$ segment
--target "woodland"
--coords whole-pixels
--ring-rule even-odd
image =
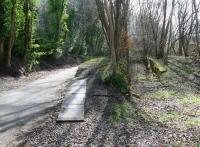
[[[85,122],[58,124],[55,121],[56,112],[51,112],[53,116],[49,120],[46,124],[38,126],[27,134],[21,146],[79,146],[83,145],[96,146],[158,146],[160,145],[165,146],[169,145],[182,146],[184,145],[199,146],[200,140],[200,0],[0,0],[0,88],[6,86],[2,79],[13,77],[19,79],[24,76],[31,77],[33,73],[49,70],[53,71],[68,65],[72,66],[77,65],[81,71],[91,69],[96,71],[91,73],[96,75],[98,82],[95,82],[92,89],[105,91],[98,94],[93,91],[89,92],[93,97],[88,96],[88,101],[86,100],[85,108],[88,112],[84,115],[87,118]],[[59,109],[55,106],[54,111]]]

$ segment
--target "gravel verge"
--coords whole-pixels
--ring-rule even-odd
[[[85,122],[73,122],[57,123],[56,119],[58,115],[64,95],[62,97],[60,102],[49,114],[42,125],[36,127],[28,132],[28,133],[21,136],[24,140],[20,147],[39,147],[37,146],[48,147],[89,146],[161,146],[178,145],[176,146],[187,145],[197,146],[200,141],[200,128],[197,126],[188,127],[183,130],[176,127],[182,125],[180,119],[174,120],[161,121],[160,118],[164,115],[172,114],[170,112],[178,112],[182,110],[179,102],[178,104],[178,97],[174,97],[174,100],[158,100],[147,97],[139,99],[133,97],[132,101],[128,105],[129,114],[127,121],[114,124],[109,121],[109,111],[113,101],[108,97],[104,96],[107,90],[105,86],[95,80],[92,87],[87,96],[85,106]],[[146,80],[137,79],[137,80],[132,82],[141,94],[158,90],[160,88],[168,88],[168,84],[164,86],[158,79]],[[138,69],[143,75],[144,69],[137,63],[134,69]],[[176,82],[182,86],[177,88],[184,90],[187,89],[187,86],[183,88],[182,80]],[[112,96],[112,91],[107,94]],[[188,84],[186,80],[186,85]]]

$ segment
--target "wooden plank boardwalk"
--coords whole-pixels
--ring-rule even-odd
[[[65,95],[65,99],[62,105],[62,107],[58,117],[57,121],[84,121],[84,106],[86,95],[87,83],[87,79],[76,80],[72,85],[71,84],[68,88]]]

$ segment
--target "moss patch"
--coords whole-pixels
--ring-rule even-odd
[[[80,66],[85,66],[98,63],[102,62],[105,58],[101,57],[99,58],[93,58],[82,63]]]
[[[142,74],[140,73],[136,75],[136,79],[142,81],[150,81],[151,79],[148,75]]]
[[[194,73],[195,72],[194,68],[190,65],[184,65],[183,64],[182,69],[184,73],[184,74],[189,75]]]
[[[109,83],[110,77],[112,76],[112,72],[111,67],[112,67],[110,62],[107,63],[103,64],[102,64],[100,68],[100,77],[102,82],[105,83]]]
[[[109,120],[113,123],[117,123],[122,122],[127,120],[129,112],[129,103],[127,101],[123,102],[119,102],[116,100],[111,100],[113,101],[109,104],[111,105],[110,108],[111,108],[110,110],[110,114],[111,114],[109,118]]]
[[[172,57],[170,58],[169,59],[169,67],[178,75],[180,75],[186,77],[194,73],[195,72],[195,68],[190,62],[192,61],[188,58],[189,59],[186,59],[182,57]]]
[[[187,106],[187,105],[191,105],[195,104],[196,105],[200,105],[200,95],[199,94],[189,93],[187,95],[186,93],[186,97],[185,95],[181,100],[180,98],[180,103]]]
[[[161,76],[161,74],[164,74],[162,73],[167,72],[167,68],[166,67],[162,62],[162,61],[156,59],[150,58],[152,57],[147,57],[147,59],[149,63],[148,67],[149,65],[150,67],[155,74],[159,76]]]
[[[166,121],[164,122],[168,121],[166,122],[170,121],[174,121],[178,120],[183,116],[181,115],[177,112],[173,112],[171,113],[162,115],[160,118],[160,121]]]
[[[153,125],[154,123],[153,119],[151,117],[149,114],[142,110],[137,110],[137,118],[142,121],[150,125]]]
[[[177,94],[177,92],[173,90],[165,89],[158,89],[160,90],[150,92],[146,94],[145,95],[146,98],[148,98],[156,100],[167,100],[172,98],[176,96]]]
[[[200,126],[200,116],[199,118],[193,117],[195,118],[190,118],[186,121],[185,122],[186,125],[193,126]]]

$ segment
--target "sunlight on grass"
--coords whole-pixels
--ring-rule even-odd
[[[170,79],[177,76],[177,74],[175,72],[168,68],[167,72],[163,73],[164,74],[160,77],[163,78],[161,77],[166,78],[166,81],[169,77]]]
[[[178,75],[187,76],[194,73],[195,71],[195,67],[192,65],[188,63],[191,62],[189,58],[188,59],[187,58],[188,62],[186,62],[186,59],[182,57],[174,56],[175,57],[171,57],[169,60],[169,67],[173,67],[173,69],[176,73],[177,72]]]
[[[145,95],[146,98],[149,98],[157,100],[165,100],[170,99],[176,96],[177,94],[177,92],[173,90],[164,89],[160,89],[160,90],[150,92]]]
[[[128,110],[130,107],[128,102],[125,102],[127,101],[120,103],[122,102],[115,101],[113,103],[112,101],[111,108],[111,114],[109,118],[110,121],[115,124],[123,121],[126,121],[128,117],[129,110]]]
[[[136,79],[139,80],[144,81],[148,81],[152,79],[148,76],[144,74],[139,73],[138,75],[137,73]]]
[[[180,102],[181,104],[185,105],[189,105],[193,104],[200,105],[200,95],[198,94],[190,93],[188,94],[181,99]]]
[[[85,65],[91,65],[92,64],[99,63],[105,58],[102,57],[98,57],[100,58],[93,58],[82,63],[83,64],[80,64],[84,66]]]
[[[200,126],[200,117],[198,118],[194,118],[196,117],[192,118],[191,118],[186,121],[185,122],[186,125],[193,126]]]
[[[166,114],[160,117],[160,121],[174,121],[179,120],[182,116],[177,112],[171,112],[173,113]]]
[[[145,112],[146,111],[138,110],[138,117],[145,122],[151,125],[153,124],[152,119],[150,116],[151,115],[147,115],[149,114]]]
[[[101,80],[105,83],[109,82],[110,78],[112,74],[112,69],[111,71],[112,66],[110,62],[105,65],[101,66],[100,70],[100,74]]]

